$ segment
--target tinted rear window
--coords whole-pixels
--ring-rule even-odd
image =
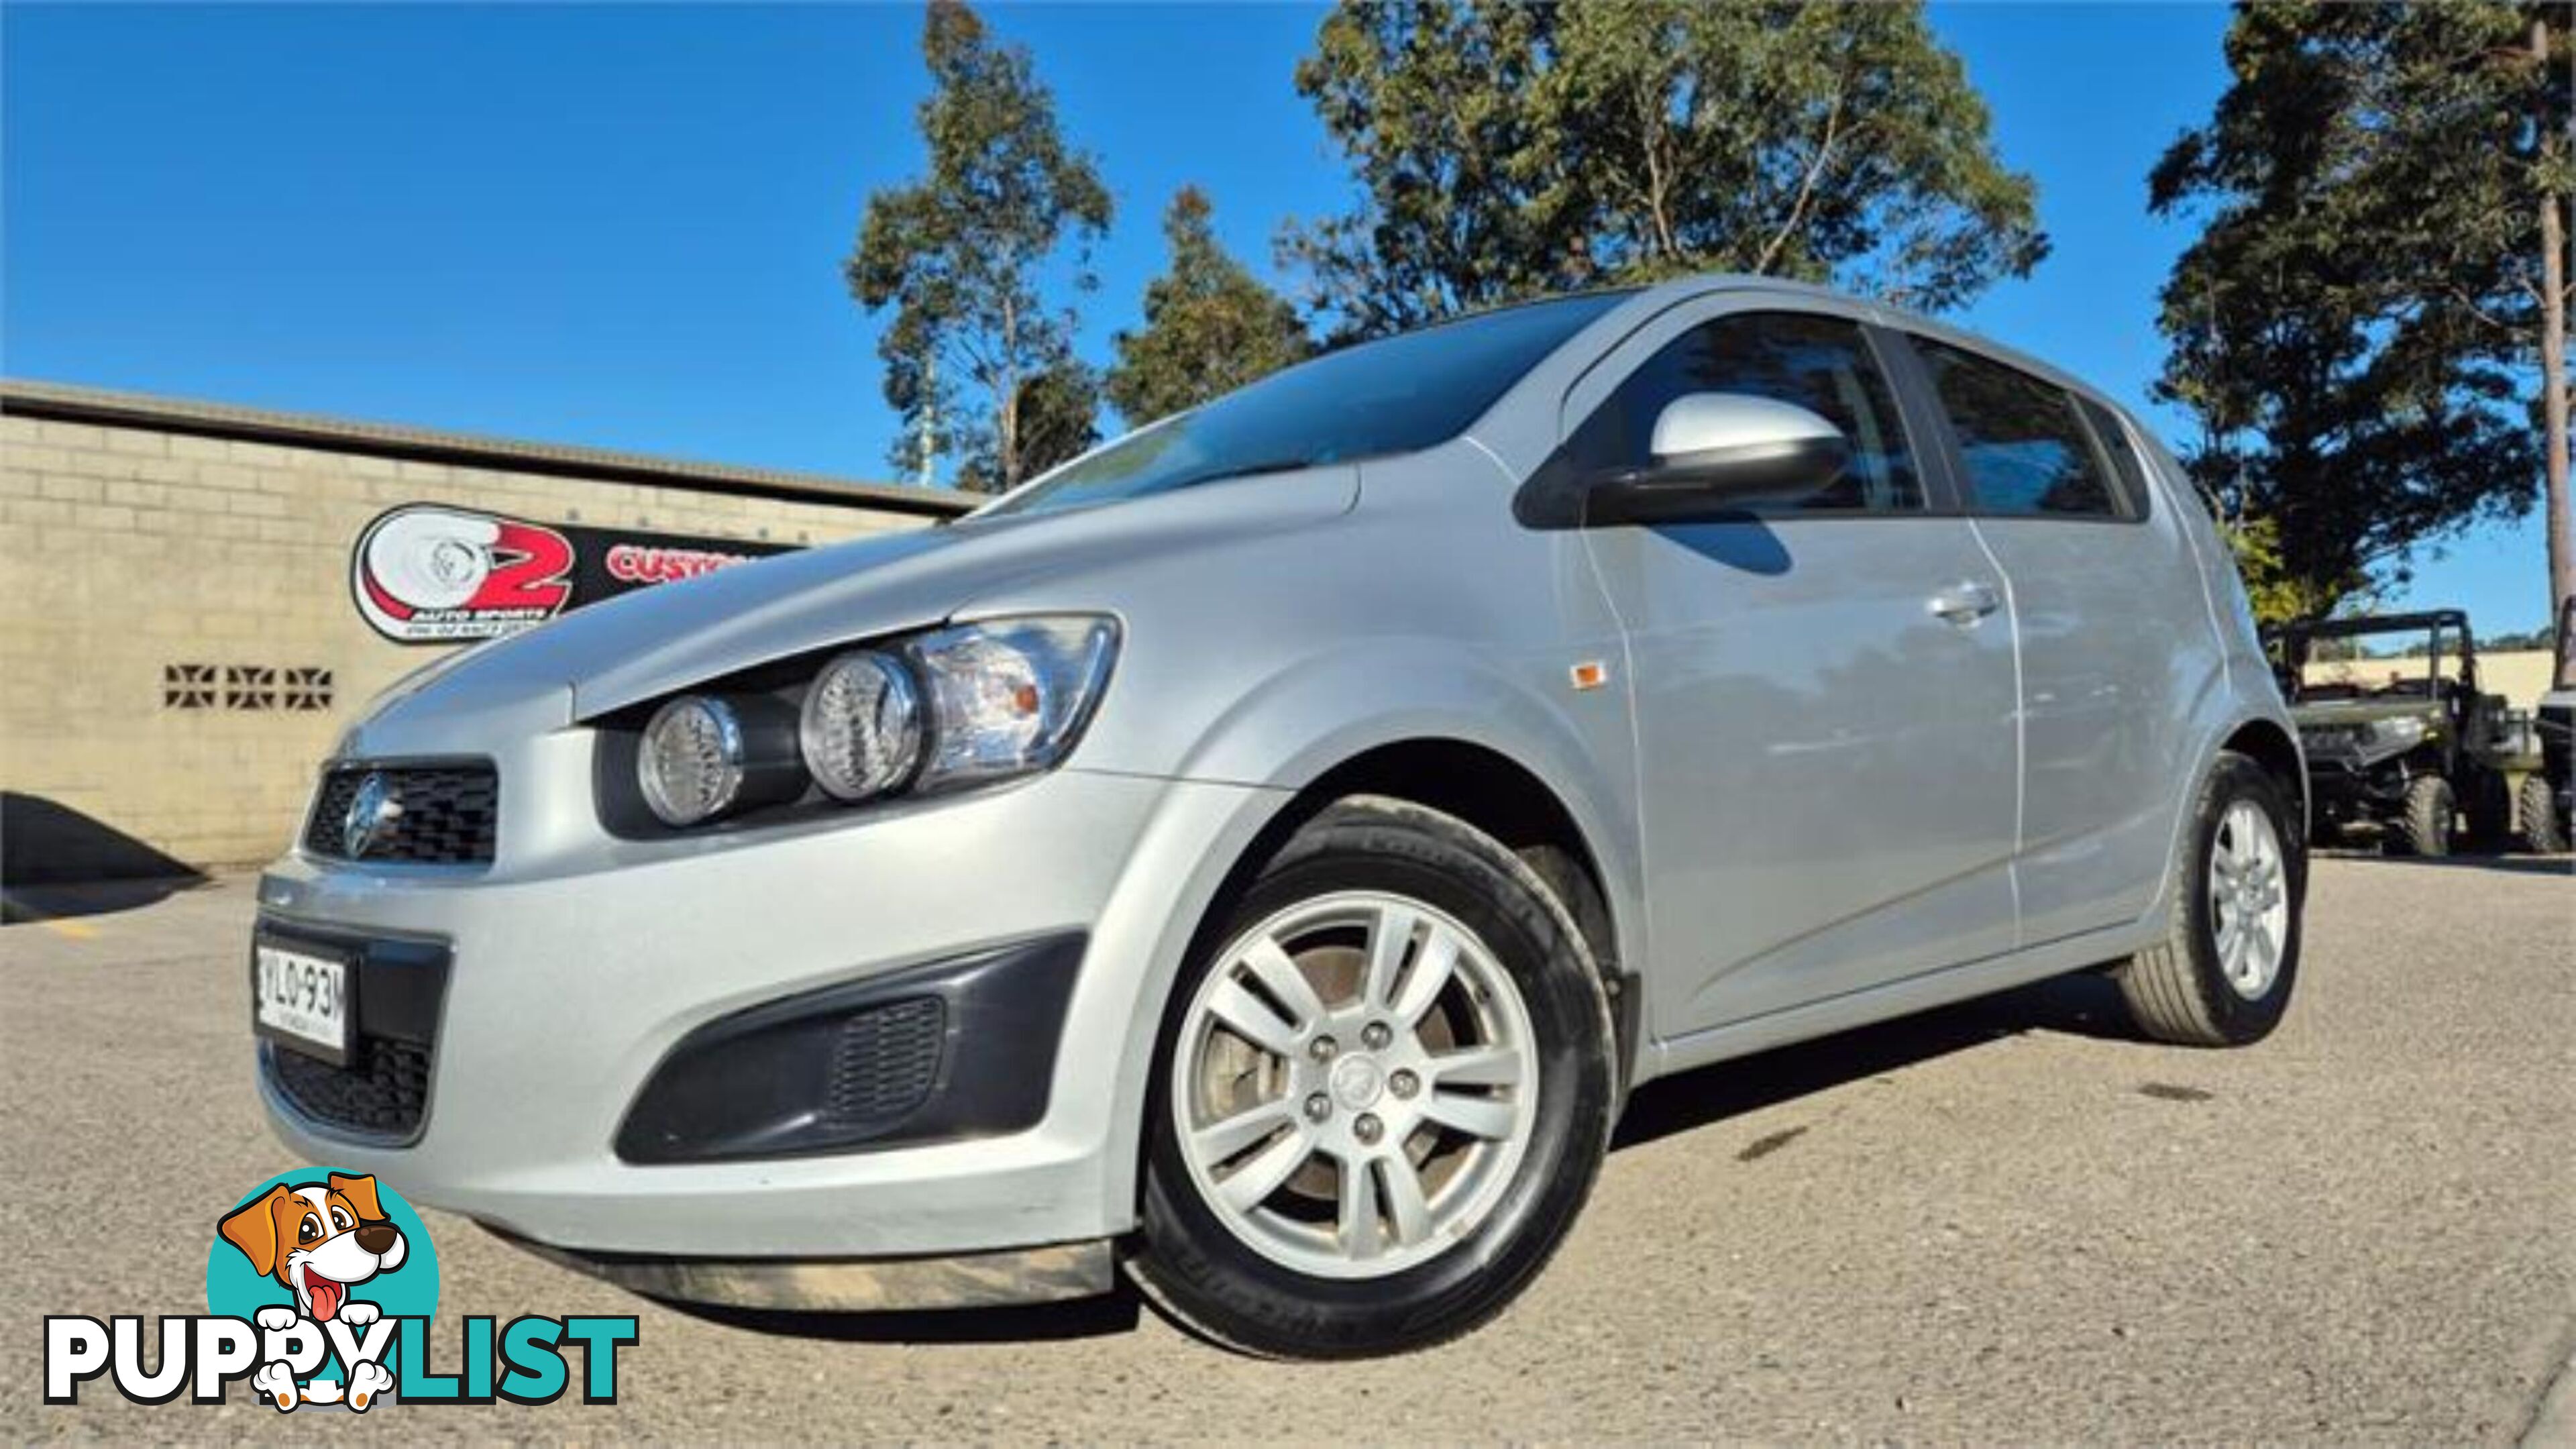
[[[1971,493],[1979,510],[2002,515],[2122,517],[2105,465],[2070,395],[2053,385],[2009,366],[1919,337],[1913,342],[1926,364],[1965,463]]]
[[[2079,403],[2103,450],[2111,459],[2116,483],[2121,493],[2122,517],[2141,519],[2149,515],[2151,494],[2144,471],[2145,466],[2118,417],[2107,408],[2088,399],[2079,399]]]

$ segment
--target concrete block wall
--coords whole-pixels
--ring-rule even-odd
[[[809,545],[923,523],[955,506],[946,498],[912,512],[871,503],[884,489],[848,501],[757,495],[673,479],[635,480],[361,452],[12,413],[0,425],[0,790],[11,877],[80,875],[82,861],[38,859],[33,851],[79,852],[80,844],[31,839],[39,816],[69,812],[195,868],[256,863],[281,853],[297,828],[321,758],[372,694],[443,651],[388,642],[365,625],[350,598],[351,551],[365,523],[397,503],[438,502],[540,521]],[[211,670],[212,707],[172,706],[170,671],[186,665]],[[291,669],[328,672],[327,705],[306,709],[323,691],[293,687]],[[265,707],[238,707],[265,689]]]

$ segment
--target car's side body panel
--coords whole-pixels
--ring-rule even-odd
[[[1638,744],[1634,789],[1651,891],[1645,905],[1657,951],[1646,972],[1650,1020],[1659,1037],[1703,1030],[2010,949],[2013,944],[2014,680],[2010,622],[1996,617],[1952,624],[1927,607],[1932,597],[1966,580],[2001,587],[1968,522],[1931,508],[1912,515],[1827,517],[1791,513],[1673,525],[1580,530],[1626,635]],[[1751,289],[1700,296],[1664,310],[1615,344],[1565,394],[1558,431],[1569,436],[1638,366],[1695,328],[1743,314],[1838,311],[1857,326],[1864,314]]]
[[[1151,941],[1151,950],[1087,962],[1077,1008],[1118,1061],[1116,1119],[1139,1120],[1165,998],[1219,889],[1264,827],[1305,788],[1334,767],[1386,745],[1429,740],[1474,744],[1516,762],[1550,788],[1583,834],[1607,896],[1623,959],[1646,958],[1644,889],[1630,786],[1633,750],[1620,638],[1577,536],[1520,530],[1503,506],[1512,482],[1486,450],[1464,440],[1420,454],[1361,462],[1356,506],[1326,523],[1209,560],[1198,552],[1136,555],[1115,572],[1030,573],[974,595],[958,611],[965,617],[1100,608],[1131,618],[1115,686],[1081,746],[1077,768],[1255,787],[1223,830],[1229,848],[1140,870],[1108,907],[1121,942]],[[1133,1184],[1134,1134],[1103,1144],[1108,1182]],[[1572,666],[1589,661],[1611,665],[1611,687],[1576,689]],[[1194,492],[1303,487],[1302,477],[1269,477]],[[1187,871],[1174,900],[1173,869]]]
[[[1647,941],[1626,926],[1641,920],[1642,864],[1634,845],[1633,745],[1621,636],[1578,536],[1521,530],[1501,505],[1512,483],[1485,449],[1463,440],[1421,454],[1361,462],[1358,503],[1323,527],[1249,547],[1214,566],[1197,554],[1137,555],[1116,572],[1033,573],[977,594],[959,609],[962,617],[1098,608],[1133,616],[1113,690],[1080,747],[1080,768],[1297,790],[1370,749],[1415,740],[1452,740],[1487,748],[1516,762],[1547,785],[1582,829],[1622,930],[1622,955],[1644,959]],[[1608,665],[1609,687],[1576,688],[1574,665]],[[1279,485],[1268,477],[1239,485],[1248,490]]]
[[[2131,518],[2037,517],[2004,512],[1977,498],[1949,418],[1918,359],[1903,368],[1909,385],[1936,415],[1937,448],[1980,536],[2008,576],[2020,679],[2019,729],[2023,759],[2015,883],[2020,915],[2018,943],[2031,947],[2132,920],[2152,897],[2167,854],[2175,806],[2167,784],[2191,764],[2187,705],[2214,670],[2223,678],[2223,648],[2212,630],[2185,510],[2162,498],[2126,435],[2097,439],[2102,448],[2126,450],[2147,490]],[[1889,330],[1910,354],[1916,336],[1998,362],[2099,407],[2094,428],[2118,411],[2072,379],[1975,338],[1911,320]],[[2108,452],[2096,462],[2119,474]]]

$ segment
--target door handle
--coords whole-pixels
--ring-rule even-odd
[[[1965,627],[1974,625],[1999,608],[2000,598],[1993,586],[1979,581],[1963,581],[1938,591],[1926,603],[1929,612],[1955,625]]]

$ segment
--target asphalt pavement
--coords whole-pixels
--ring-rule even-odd
[[[297,1165],[266,1133],[255,1103],[245,1019],[248,878],[0,928],[0,1436],[223,1437],[353,1431],[402,1437],[1462,1441],[1507,1440],[2576,1442],[2576,1391],[2549,1392],[2576,1349],[2576,881],[2528,857],[2421,864],[2349,856],[2317,863],[2300,993],[2281,1032],[2248,1051],[2180,1051],[2134,1040],[2106,983],[2081,977],[1724,1066],[1642,1089],[1582,1222],[1540,1282],[1498,1323],[1449,1347],[1401,1359],[1331,1367],[1258,1363],[1200,1345],[1125,1295],[1069,1308],[820,1320],[689,1312],[636,1299],[529,1257],[461,1219],[429,1214],[442,1270],[440,1315],[636,1313],[616,1406],[470,1407],[386,1403],[359,1422],[287,1422],[238,1386],[230,1404],[139,1408],[94,1383],[73,1409],[39,1403],[39,1319],[46,1313],[199,1313],[213,1217],[258,1180]],[[76,896],[13,902],[12,919],[103,904]]]

